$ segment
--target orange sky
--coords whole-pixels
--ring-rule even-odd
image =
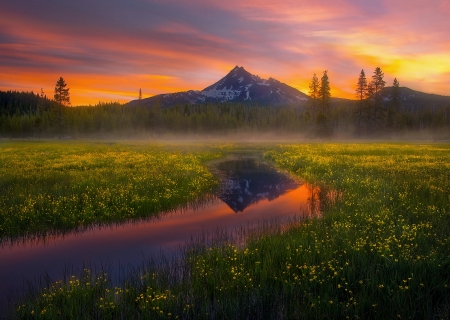
[[[324,70],[328,70],[333,97],[354,98],[355,84],[360,71],[364,69],[368,77],[378,65],[384,72],[388,86],[396,76],[402,86],[425,92],[450,95],[450,0],[432,1],[407,0],[389,1],[352,0],[318,1],[205,1],[141,0],[137,1],[111,0],[64,2],[48,0],[38,5],[31,5],[26,1],[8,1],[3,3],[0,19],[0,90],[44,91],[50,98],[57,79],[62,75],[70,88],[72,105],[90,104],[112,101],[126,102],[137,98],[140,87],[144,96],[188,90],[201,90],[223,77],[236,65],[243,66],[250,72],[264,78],[273,77],[307,93],[309,80],[315,72],[320,76]]]

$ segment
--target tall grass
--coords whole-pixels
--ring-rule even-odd
[[[450,305],[450,149],[450,145],[344,144],[312,144],[308,145],[282,145],[267,151],[264,157],[280,168],[287,170],[311,182],[320,182],[342,193],[331,206],[327,207],[323,217],[282,228],[260,229],[242,242],[242,236],[218,237],[223,241],[197,242],[188,246],[178,260],[150,262],[132,274],[124,285],[114,289],[103,275],[92,275],[89,271],[67,282],[54,283],[46,290],[21,302],[17,307],[17,318],[72,318],[114,319],[121,318],[151,319],[160,318],[202,319],[274,319],[285,318],[330,319],[401,319],[448,318]]]

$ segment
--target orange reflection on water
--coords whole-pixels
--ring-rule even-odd
[[[107,261],[112,263],[125,262],[130,265],[137,265],[143,262],[143,258],[158,254],[163,250],[166,254],[175,251],[178,246],[190,240],[192,236],[200,235],[204,232],[213,233],[219,228],[224,230],[241,226],[255,226],[259,223],[275,218],[284,217],[288,218],[301,215],[312,216],[320,214],[320,198],[322,193],[321,189],[304,184],[295,189],[289,190],[272,200],[262,199],[246,207],[244,211],[236,213],[224,202],[216,200],[209,204],[196,209],[179,210],[168,214],[158,219],[109,227],[103,227],[80,233],[75,233],[54,238],[50,240],[37,242],[28,241],[10,246],[6,245],[0,248],[0,297],[11,288],[16,288],[23,283],[23,277],[32,278],[46,273],[54,279],[60,278],[62,272],[69,264],[73,269],[75,274],[81,270],[85,263],[100,266]]]
[[[261,200],[249,206],[242,212],[236,213],[227,205],[223,202],[219,202],[196,209],[191,209],[170,213],[161,219],[92,231],[76,236],[72,235],[67,237],[64,241],[70,243],[75,242],[79,243],[82,238],[91,243],[103,243],[111,245],[116,242],[122,244],[127,243],[142,246],[143,244],[161,247],[171,247],[175,244],[181,244],[193,235],[206,231],[214,231],[217,227],[225,229],[241,225],[250,225],[277,217],[292,217],[301,215],[310,217],[316,215],[320,215],[320,188],[304,184],[297,189],[291,190],[272,200]]]

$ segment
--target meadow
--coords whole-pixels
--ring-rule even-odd
[[[164,146],[156,144],[149,145],[144,143],[126,144],[86,142],[1,142],[0,147],[0,238],[2,242],[31,237],[45,237],[49,235],[84,229],[97,225],[117,223],[155,216],[164,211],[195,201],[217,184],[217,180],[205,166],[205,162],[221,156],[221,151],[201,151],[201,145],[191,145],[196,151],[189,151],[180,146],[168,150]]]
[[[48,285],[44,290],[37,288],[16,305],[16,317],[26,319],[111,319],[124,318],[147,319],[262,319],[297,318],[320,319],[449,319],[450,308],[450,144],[353,143],[289,144],[259,144],[254,147],[264,154],[266,161],[307,181],[337,190],[341,196],[325,207],[323,216],[297,223],[274,225],[251,232],[244,243],[238,236],[222,236],[222,241],[216,241],[220,235],[206,241],[199,240],[184,248],[177,260],[168,261],[163,259],[146,261],[119,286],[113,286],[106,274],[89,270]],[[100,160],[91,159],[92,172],[99,170],[98,175],[83,174],[83,166],[70,167],[70,159],[91,150],[93,146],[50,144],[21,151],[2,145],[1,165],[17,168],[27,159],[34,164],[40,147],[51,150],[41,157],[44,167],[69,166],[57,176],[46,176],[51,200],[62,189],[61,197],[70,198],[71,193],[82,195],[87,186],[85,180],[96,179],[113,190],[110,198],[142,214],[148,209],[138,210],[140,202],[132,202],[134,194],[156,200],[149,213],[165,208],[164,191],[188,190],[172,204],[185,203],[214,187],[215,179],[204,164],[234,150],[253,148],[251,144],[205,145],[195,151],[178,151],[179,147],[147,146],[96,146]],[[143,175],[133,170],[140,168],[153,172],[145,159],[160,156],[166,159],[173,153],[177,154],[175,163],[181,162],[177,180],[171,185],[147,190],[162,190],[149,197],[130,178]],[[30,166],[30,180],[20,171],[2,171],[8,178],[2,187],[10,195],[2,198],[2,211],[26,206],[24,201],[38,197],[33,170],[37,166]],[[19,221],[25,209],[14,210],[15,215],[2,213],[2,234],[8,236],[31,233],[53,223],[51,219],[29,229]],[[114,182],[120,181],[113,172],[118,167],[129,171],[121,177],[130,184],[123,200]],[[120,161],[123,157],[107,156],[110,151],[136,153],[136,161]],[[57,215],[52,203],[41,200],[47,211],[32,211],[35,216],[50,211]],[[116,212],[114,221],[133,218],[125,211]],[[192,172],[182,159],[186,157],[198,166]],[[105,202],[105,214],[114,211],[114,201]],[[116,158],[117,164],[111,165],[103,157]],[[67,228],[78,226],[80,219],[74,219]],[[145,183],[156,183],[156,172]],[[9,218],[11,227],[5,228],[5,217]],[[61,154],[72,154],[63,162]],[[168,168],[167,175],[175,174]],[[188,181],[198,181],[192,186]]]

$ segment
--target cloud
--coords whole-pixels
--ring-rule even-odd
[[[307,1],[303,0],[278,2],[257,0],[249,1],[145,1],[108,0],[67,2],[48,0],[36,6],[24,1],[9,1],[3,4],[0,24],[0,89],[24,89],[46,87],[47,91],[52,90],[56,76],[72,77],[72,104],[90,102],[97,93],[100,99],[112,98],[121,100],[134,99],[140,87],[150,95],[192,89],[201,89],[218,80],[236,65],[243,65],[246,69],[263,77],[271,76],[305,91],[308,82],[314,72],[319,74],[328,69],[333,94],[354,98],[354,84],[362,67],[369,73],[378,65],[384,70],[388,81],[396,77],[412,87],[443,94],[449,92],[447,55],[450,49],[449,19],[450,7],[448,0],[433,0],[425,3],[421,0],[377,1],[361,0]],[[444,81],[426,80],[430,77]]]

